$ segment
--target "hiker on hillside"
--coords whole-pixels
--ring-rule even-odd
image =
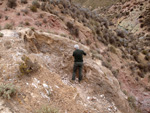
[[[73,72],[72,79],[74,82],[76,74],[78,68],[79,72],[79,83],[82,79],[82,73],[83,59],[83,55],[87,55],[86,54],[83,50],[80,50],[78,45],[77,44],[75,45],[74,46],[75,51],[73,52],[74,62]]]

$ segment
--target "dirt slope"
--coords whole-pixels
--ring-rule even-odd
[[[4,37],[1,37],[0,40],[2,46],[0,50],[1,56],[0,62],[1,62],[1,79],[1,83],[13,83],[20,89],[16,97],[8,101],[7,106],[11,108],[12,111],[17,113],[32,112],[37,109],[41,106],[46,104],[51,105],[58,109],[62,112],[73,113],[79,113],[77,112],[86,113],[107,113],[129,113],[133,112],[129,108],[125,96],[120,89],[119,84],[117,80],[110,71],[101,65],[101,61],[96,61],[92,60],[90,55],[89,48],[80,44],[81,49],[85,50],[89,54],[85,58],[84,79],[82,84],[74,83],[73,85],[70,81],[72,73],[73,59],[72,57],[73,45],[78,43],[74,41],[57,35],[47,33],[35,32],[28,29],[20,29],[22,30],[13,31],[5,30],[1,31],[4,35]],[[29,76],[23,76],[19,79],[17,76],[19,69],[18,62],[22,61],[21,58],[24,54],[28,56],[32,60],[37,60],[41,67],[39,71]],[[51,92],[50,96],[47,95],[47,90]]]

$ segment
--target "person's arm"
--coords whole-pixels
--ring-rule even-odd
[[[86,54],[83,50],[83,55],[87,55]]]

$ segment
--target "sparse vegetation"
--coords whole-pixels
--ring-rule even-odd
[[[0,87],[0,96],[1,96],[6,99],[10,99],[15,95],[17,91],[15,86],[11,84],[1,84]]]
[[[141,113],[141,112],[140,108],[137,107],[135,101],[136,103],[136,101],[135,97],[131,96],[129,96],[128,99],[129,104],[131,108],[135,110],[136,113]]]
[[[19,12],[15,15],[20,16],[20,12]]]
[[[33,5],[32,6],[31,4],[30,9],[32,12],[37,12],[37,7]]]
[[[127,95],[127,91],[124,90],[123,92],[126,96]]]
[[[19,68],[21,75],[19,75],[17,76],[28,75],[34,72],[37,72],[40,67],[38,63],[37,62],[36,60],[34,63],[29,59],[30,58],[24,55],[22,58],[22,60],[25,62],[21,62],[19,65]]]
[[[36,29],[33,27],[29,28],[33,31]]]
[[[3,17],[1,13],[0,15],[0,19]]]
[[[0,37],[3,37],[3,33],[0,32]]]
[[[49,106],[45,106],[41,107],[38,111],[35,112],[38,113],[60,113],[57,109]]]
[[[8,0],[7,5],[7,6],[11,8],[15,8],[17,5],[16,0]]]
[[[26,21],[25,24],[25,25],[29,26],[30,24],[30,23]]]
[[[120,30],[116,30],[117,35],[121,37],[121,38],[125,38],[125,32],[124,32]]]
[[[136,107],[135,102],[135,97],[131,96],[129,96],[128,99],[129,104],[131,108],[135,108]]]
[[[14,25],[10,24],[7,23],[4,27],[4,29],[12,29],[14,27],[12,26]]]
[[[77,38],[79,35],[79,29],[75,26],[72,24],[74,23],[68,22],[66,24],[68,28],[68,29],[73,36],[74,34]]]
[[[46,3],[42,3],[40,7],[41,9],[41,10],[45,11],[46,9]]]
[[[5,16],[5,20],[8,20],[8,16]]]
[[[142,14],[146,17],[144,19],[143,26],[145,26],[150,27],[150,20],[149,22],[150,18],[150,8],[146,8],[148,9]],[[142,25],[142,24],[141,23],[141,25]]]
[[[104,62],[103,60],[102,65],[111,70],[112,68],[111,64],[106,61]]]
[[[117,68],[117,70],[113,69],[112,72],[113,74],[117,79],[119,71]]]
[[[29,10],[28,12],[28,9],[22,9],[21,12],[25,13],[23,14],[28,14]]]
[[[39,2],[36,0],[35,0],[32,2],[32,6],[35,6],[37,8],[41,7],[40,6]]]
[[[45,23],[46,25],[47,21],[46,19],[45,19],[43,19],[43,23]]]
[[[115,47],[111,45],[112,46],[109,46],[108,50],[113,53],[116,54],[117,54],[116,48]]]
[[[26,4],[28,3],[27,0],[21,0],[21,3]]]

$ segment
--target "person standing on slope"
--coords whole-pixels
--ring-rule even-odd
[[[78,68],[79,72],[79,83],[82,79],[82,74],[83,60],[83,55],[87,55],[86,54],[83,50],[80,50],[78,45],[77,44],[75,45],[74,46],[75,51],[73,52],[74,62],[73,72],[72,79],[74,82],[76,74]]]

